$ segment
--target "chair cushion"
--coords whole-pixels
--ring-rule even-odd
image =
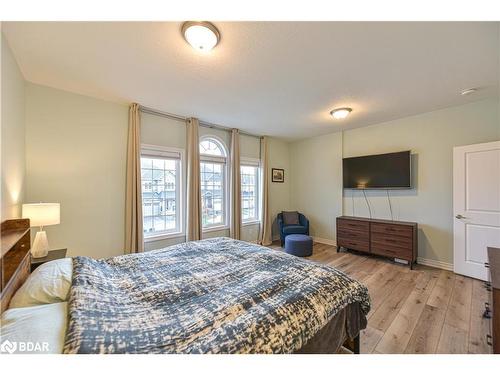
[[[305,226],[297,225],[289,225],[283,227],[283,233],[286,234],[304,234],[308,231],[307,230]]]
[[[298,225],[300,224],[299,219],[299,215],[297,211],[292,211],[290,212],[286,211],[282,211],[282,213],[283,221],[284,225]]]

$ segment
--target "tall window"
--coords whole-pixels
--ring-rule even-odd
[[[143,146],[141,153],[141,171],[142,193],[143,215],[143,228],[145,238],[166,236],[176,233],[182,233],[181,218],[181,213],[182,209],[181,200],[181,185],[180,181],[181,165],[181,155],[179,151],[153,146]]]
[[[200,143],[200,165],[201,185],[202,207],[202,224],[203,228],[208,228],[222,226],[226,226],[226,175],[227,153],[225,148],[221,142],[214,138],[203,138]]]
[[[259,220],[259,166],[258,161],[254,162],[242,160],[240,168],[241,172],[241,198],[242,222],[250,222]]]

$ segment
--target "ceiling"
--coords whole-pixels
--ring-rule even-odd
[[[215,22],[222,35],[221,43],[209,53],[204,55],[192,49],[181,37],[179,22],[7,22],[2,24],[4,33],[26,79],[32,82],[99,98],[120,102],[136,102],[149,107],[181,115],[196,116],[203,120],[255,133],[295,139],[359,127],[478,100],[498,95],[500,42],[499,23],[478,22],[396,23],[380,22]],[[354,111],[346,120],[334,121],[328,113],[332,108],[350,106]],[[460,91],[470,87],[481,87],[477,93],[467,96],[458,95]]]

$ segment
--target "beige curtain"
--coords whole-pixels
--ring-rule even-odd
[[[199,140],[199,121],[195,118],[190,118],[186,120],[187,128],[187,188],[186,221],[186,231],[187,241],[201,240],[201,232],[202,228],[201,223],[201,197],[200,174]]]
[[[240,163],[240,150],[239,133],[238,129],[232,129],[231,136],[231,148],[230,153],[231,165],[230,188],[230,219],[230,236],[235,239],[240,239],[241,221],[241,186]]]
[[[261,137],[261,153],[260,157],[262,173],[262,221],[259,234],[259,244],[266,246],[271,245],[271,227],[272,223],[270,219],[269,204],[269,169],[267,137]]]
[[[129,106],[129,120],[126,177],[126,195],[125,218],[125,253],[138,253],[144,251],[143,230],[142,205],[141,178],[141,166],[140,157],[141,151],[140,128],[140,120],[139,105],[134,103]]]

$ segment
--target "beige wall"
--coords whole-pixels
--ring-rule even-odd
[[[291,202],[310,216],[313,235],[335,241],[335,217],[342,214],[353,215],[353,201],[355,216],[368,216],[368,210],[361,192],[348,190],[344,191],[343,207],[337,203],[342,184],[341,169],[342,147],[344,157],[356,156],[412,149],[413,168],[415,188],[411,190],[394,190],[390,192],[395,219],[419,222],[419,257],[448,263],[452,263],[453,255],[452,240],[453,236],[452,185],[452,150],[454,146],[484,142],[500,139],[500,127],[498,115],[498,99],[495,98],[357,129],[344,131],[342,143],[341,132],[292,143],[290,147],[292,173]],[[375,218],[390,218],[389,207],[385,191],[366,191]]]
[[[1,220],[21,217],[21,205],[24,201],[25,189],[25,82],[6,40],[2,32],[1,42],[1,147]]]
[[[126,148],[128,116],[128,106],[95,99],[29,83],[26,86],[26,138],[27,182],[26,201],[31,202],[59,202],[61,206],[61,224],[46,228],[51,248],[68,248],[68,255],[85,255],[99,258],[123,254]]]
[[[316,137],[293,143],[290,146],[291,184],[291,198],[292,208],[305,214],[310,221],[310,235],[324,241],[335,239],[335,219],[342,210],[342,186],[338,183],[342,177],[342,133],[333,133],[328,135]]]

